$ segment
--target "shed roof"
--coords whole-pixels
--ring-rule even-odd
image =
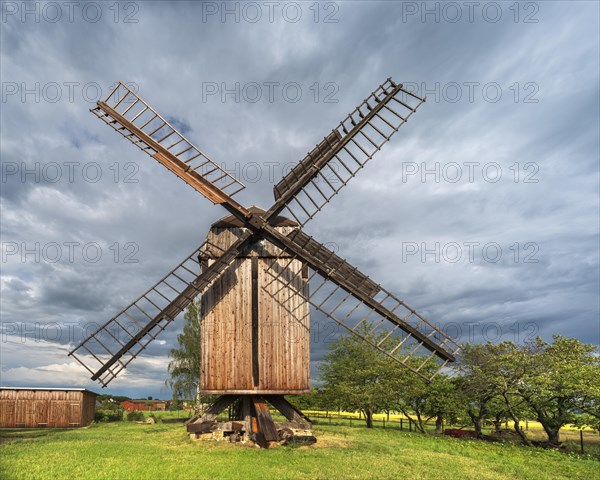
[[[212,224],[211,228],[239,228],[244,226],[240,220],[233,215],[229,215],[222,218],[213,224]],[[299,224],[293,220],[282,216],[276,216],[270,223],[273,227],[295,226],[299,226]],[[254,214],[262,214],[266,211],[256,206],[252,206],[247,209]]]
[[[99,395],[98,393],[94,392],[82,387],[20,387],[4,386],[0,388],[0,390],[21,390],[44,391],[79,391],[91,393],[95,395]]]

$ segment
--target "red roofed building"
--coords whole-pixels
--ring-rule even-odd
[[[167,402],[162,400],[145,400],[127,400],[120,403],[120,405],[124,410],[128,412],[137,411],[165,411],[167,407]]]

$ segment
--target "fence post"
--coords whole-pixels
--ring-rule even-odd
[[[402,432],[403,428],[403,420],[401,416],[400,421],[400,429]]]
[[[352,417],[350,417],[350,425],[352,428]]]
[[[580,442],[581,454],[584,454],[584,442],[583,435],[583,431],[581,428],[580,433]]]

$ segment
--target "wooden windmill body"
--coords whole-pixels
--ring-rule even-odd
[[[201,296],[201,390],[203,394],[238,395],[258,394],[273,395],[301,394],[310,392],[310,355],[309,336],[308,271],[299,260],[292,260],[290,256],[268,241],[256,240],[237,256],[231,268]],[[235,217],[229,216],[212,225],[200,256],[202,268],[206,268],[244,234],[245,228]],[[299,227],[297,223],[279,216],[272,225],[285,236]],[[289,283],[279,280],[278,272],[285,270],[293,280]],[[260,214],[265,212],[252,206],[253,211]]]
[[[461,346],[415,310],[324,245],[305,233],[303,227],[361,170],[426,100],[388,78],[273,187],[275,201],[269,209],[245,208],[232,197],[246,187],[194,145],[168,121],[121,81],[91,112],[210,201],[225,208],[230,215],[212,225],[206,241],[152,287],[68,352],[104,386],[118,376],[196,297],[201,297],[202,368],[200,390],[218,398],[186,426],[192,436],[226,434],[232,439],[249,438],[266,447],[301,431],[309,432],[311,421],[285,399],[284,395],[309,392],[309,309],[322,315],[427,381],[454,359]],[[276,426],[269,412],[269,404],[285,416],[287,424]],[[228,408],[229,421],[217,423],[217,416]]]

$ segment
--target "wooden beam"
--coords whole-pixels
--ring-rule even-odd
[[[412,334],[414,338],[423,343],[425,347],[432,351],[436,351],[438,357],[451,361],[455,361],[454,355],[451,354],[417,329],[405,322],[375,299],[361,289],[349,282],[347,278],[338,271],[330,268],[308,251],[303,246],[296,243],[292,240],[266,223],[263,227],[263,233],[266,239],[278,246],[294,254],[298,259],[307,264],[326,279],[330,280],[341,287],[380,315],[399,327],[406,332]],[[325,247],[321,245],[320,250],[332,253]],[[314,243],[319,243],[313,240]]]
[[[220,189],[204,178],[187,164],[178,158],[172,153],[138,127],[105,103],[106,102],[100,101],[96,103],[104,112],[108,114],[120,124],[157,152],[151,156],[158,161],[203,195],[216,204],[227,204],[236,210],[242,215],[247,217],[251,214],[241,205]]]
[[[251,233],[246,232],[216,261],[206,270],[204,271],[163,310],[146,325],[103,365],[92,377],[93,381],[97,379],[146,335],[161,321],[165,318],[172,320],[201,292],[217,277],[228,268],[235,258],[239,251],[251,238]]]
[[[252,279],[251,288],[251,311],[251,322],[252,374],[254,388],[260,386],[259,355],[259,307],[258,302],[259,298],[258,271],[258,257],[251,257],[251,275]]]
[[[188,423],[188,430],[189,432],[190,425],[214,422],[219,414],[231,405],[238,397],[235,395],[222,395],[215,400],[211,405],[205,409],[200,417],[196,417]]]
[[[272,217],[278,215],[293,198],[307,185],[309,181],[316,177],[326,164],[349,143],[372,118],[402,89],[402,85],[400,84],[392,87],[391,91],[378,103],[341,139],[334,135],[335,131],[331,134],[320,144],[322,153],[317,153],[311,158],[312,163],[307,161],[306,164],[302,164],[303,173],[282,193],[273,205],[267,212],[265,219],[267,220]]]
[[[310,419],[299,410],[297,409],[281,395],[270,395],[262,397],[274,407],[290,422],[297,428],[308,429],[312,428],[312,423]]]
[[[267,404],[265,400],[258,396],[253,396],[253,402],[256,412],[257,419],[260,432],[264,435],[266,442],[278,442],[278,436],[277,429],[271,415]]]
[[[202,433],[207,433],[211,432],[216,429],[218,423],[214,422],[204,422],[202,423],[191,423],[187,424],[186,428],[188,433],[193,433],[197,434]]]

